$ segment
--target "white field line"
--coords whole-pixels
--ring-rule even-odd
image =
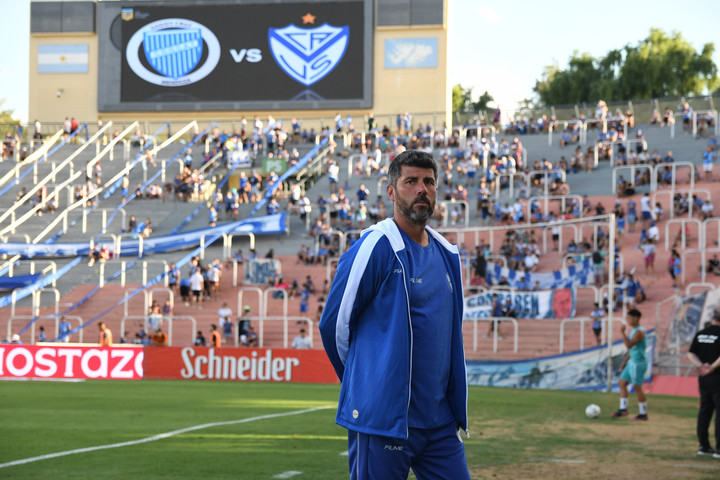
[[[300,471],[289,471],[274,475],[272,478],[282,479],[286,479],[291,478],[298,475],[300,475],[303,473]]]
[[[136,440],[105,445],[95,446],[55,453],[17,460],[0,464],[0,469],[64,456],[122,447],[131,446],[155,441],[198,430],[214,427],[241,424],[261,420],[304,414],[320,410],[335,407],[325,406],[295,411],[264,415],[243,419],[221,422],[208,423],[189,427]]]

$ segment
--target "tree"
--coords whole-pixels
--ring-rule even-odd
[[[489,108],[488,105],[489,103],[494,101],[494,98],[486,91],[479,97],[477,102],[472,102],[471,107],[472,111],[478,112],[487,110]]]
[[[14,133],[16,132],[19,121],[12,117],[13,111],[11,110],[2,110],[2,106],[5,100],[0,99],[0,132],[4,136],[8,132]]]
[[[627,45],[620,50],[610,50],[605,57],[597,59],[586,53],[581,55],[576,50],[570,59],[566,70],[560,70],[557,64],[546,67],[534,89],[542,104],[595,103],[598,99],[613,100],[623,100],[633,98],[648,98],[699,94],[716,89],[720,83],[717,67],[712,60],[715,45],[707,42],[699,54],[677,31],[670,37],[661,30],[652,28],[648,37],[635,46]]]
[[[488,109],[488,104],[494,101],[494,98],[486,91],[480,96],[476,102],[473,102],[472,97],[472,88],[465,89],[459,84],[452,87],[452,106],[454,115],[470,112],[474,113],[486,110]]]
[[[713,43],[706,43],[699,54],[677,31],[671,37],[658,29],[651,29],[649,36],[635,47],[625,46],[625,60],[620,69],[618,81],[618,95],[623,98],[650,98],[664,96],[675,96],[701,94],[706,91],[713,91],[719,84],[717,67],[711,59],[715,48]]]
[[[468,111],[470,106],[472,102],[471,98],[472,94],[472,88],[466,89],[459,84],[452,86],[452,107],[453,113],[460,113]]]

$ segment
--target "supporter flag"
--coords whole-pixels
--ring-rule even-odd
[[[38,74],[45,74],[86,73],[88,73],[89,56],[87,44],[45,44],[38,47]]]

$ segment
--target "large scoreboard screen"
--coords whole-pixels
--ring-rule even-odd
[[[371,108],[372,74],[372,3],[368,0],[284,2],[256,2],[250,3],[205,3],[201,4],[117,2],[102,3],[98,22],[100,42],[99,88],[98,111],[297,109],[318,108]]]

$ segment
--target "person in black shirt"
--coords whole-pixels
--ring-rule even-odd
[[[713,311],[711,324],[697,333],[693,340],[688,353],[688,357],[698,370],[699,376],[700,406],[697,421],[697,435],[700,445],[697,455],[711,455],[715,458],[720,459],[720,307]],[[715,410],[715,427],[716,451],[710,446],[708,430],[713,414]]]

